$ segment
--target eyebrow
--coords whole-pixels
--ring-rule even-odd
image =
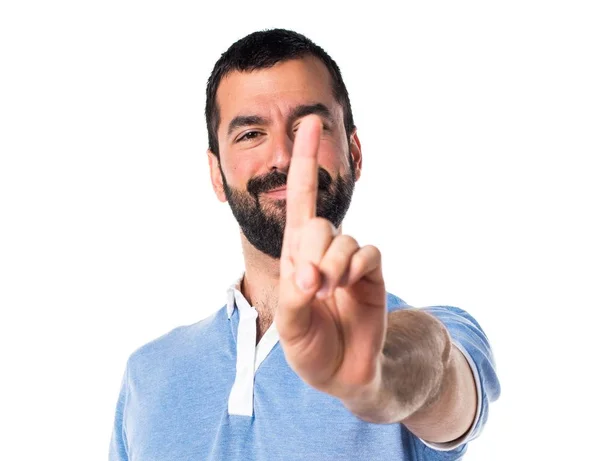
[[[296,106],[288,117],[289,123],[311,114],[315,114],[324,118],[333,125],[334,119],[330,110],[323,103],[317,103],[313,104]],[[245,126],[256,125],[263,125],[267,124],[268,120],[262,116],[254,115],[240,115],[235,117],[234,117],[228,125],[227,136],[229,136],[237,129]]]
[[[303,105],[297,106],[292,112],[289,117],[289,121],[293,121],[311,114],[315,114],[320,116],[324,118],[333,125],[334,119],[331,112],[324,104],[320,103],[314,103],[316,104]]]
[[[232,133],[232,132],[238,128],[251,125],[257,125],[266,124],[267,120],[263,117],[255,115],[241,115],[235,117],[229,124],[227,134],[229,137]]]

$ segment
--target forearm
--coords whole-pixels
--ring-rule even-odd
[[[473,421],[476,408],[476,390],[470,367],[461,352],[453,346],[449,335],[444,325],[431,315],[416,309],[394,311],[388,317],[388,325],[385,342],[376,377],[369,389],[351,401],[344,401],[345,405],[360,418],[375,423],[390,423],[401,422],[414,434],[429,442],[445,442],[458,438],[468,430]]]

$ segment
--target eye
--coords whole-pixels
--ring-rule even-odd
[[[240,137],[238,138],[236,142],[240,142],[254,139],[258,137],[261,133],[257,131],[248,131]]]

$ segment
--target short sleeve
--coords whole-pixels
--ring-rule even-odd
[[[124,423],[124,417],[128,393],[128,368],[126,368],[122,381],[116,407],[114,423],[109,449],[109,461],[128,461],[128,449]]]
[[[496,370],[492,349],[487,337],[478,322],[464,310],[449,306],[435,306],[422,309],[435,316],[445,325],[449,332],[453,343],[463,354],[469,363],[475,379],[478,400],[475,420],[469,431],[457,440],[446,443],[433,443],[420,440],[426,448],[437,451],[449,451],[456,450],[479,436],[488,418],[490,403],[498,399],[500,394],[500,385]]]

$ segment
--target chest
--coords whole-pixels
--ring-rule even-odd
[[[287,365],[281,349],[278,345],[262,363],[254,377],[252,415],[232,414],[229,410],[229,399],[234,379],[235,363],[231,363],[227,382],[218,379],[223,375],[224,369],[203,370],[198,379],[190,381],[190,376],[181,376],[187,382],[181,384],[175,376],[153,395],[145,398],[138,409],[135,431],[128,428],[131,461],[217,460],[267,461],[276,459],[297,460],[320,460],[411,459],[402,457],[406,450],[401,425],[375,425],[361,421],[348,412],[339,401],[304,384]]]

